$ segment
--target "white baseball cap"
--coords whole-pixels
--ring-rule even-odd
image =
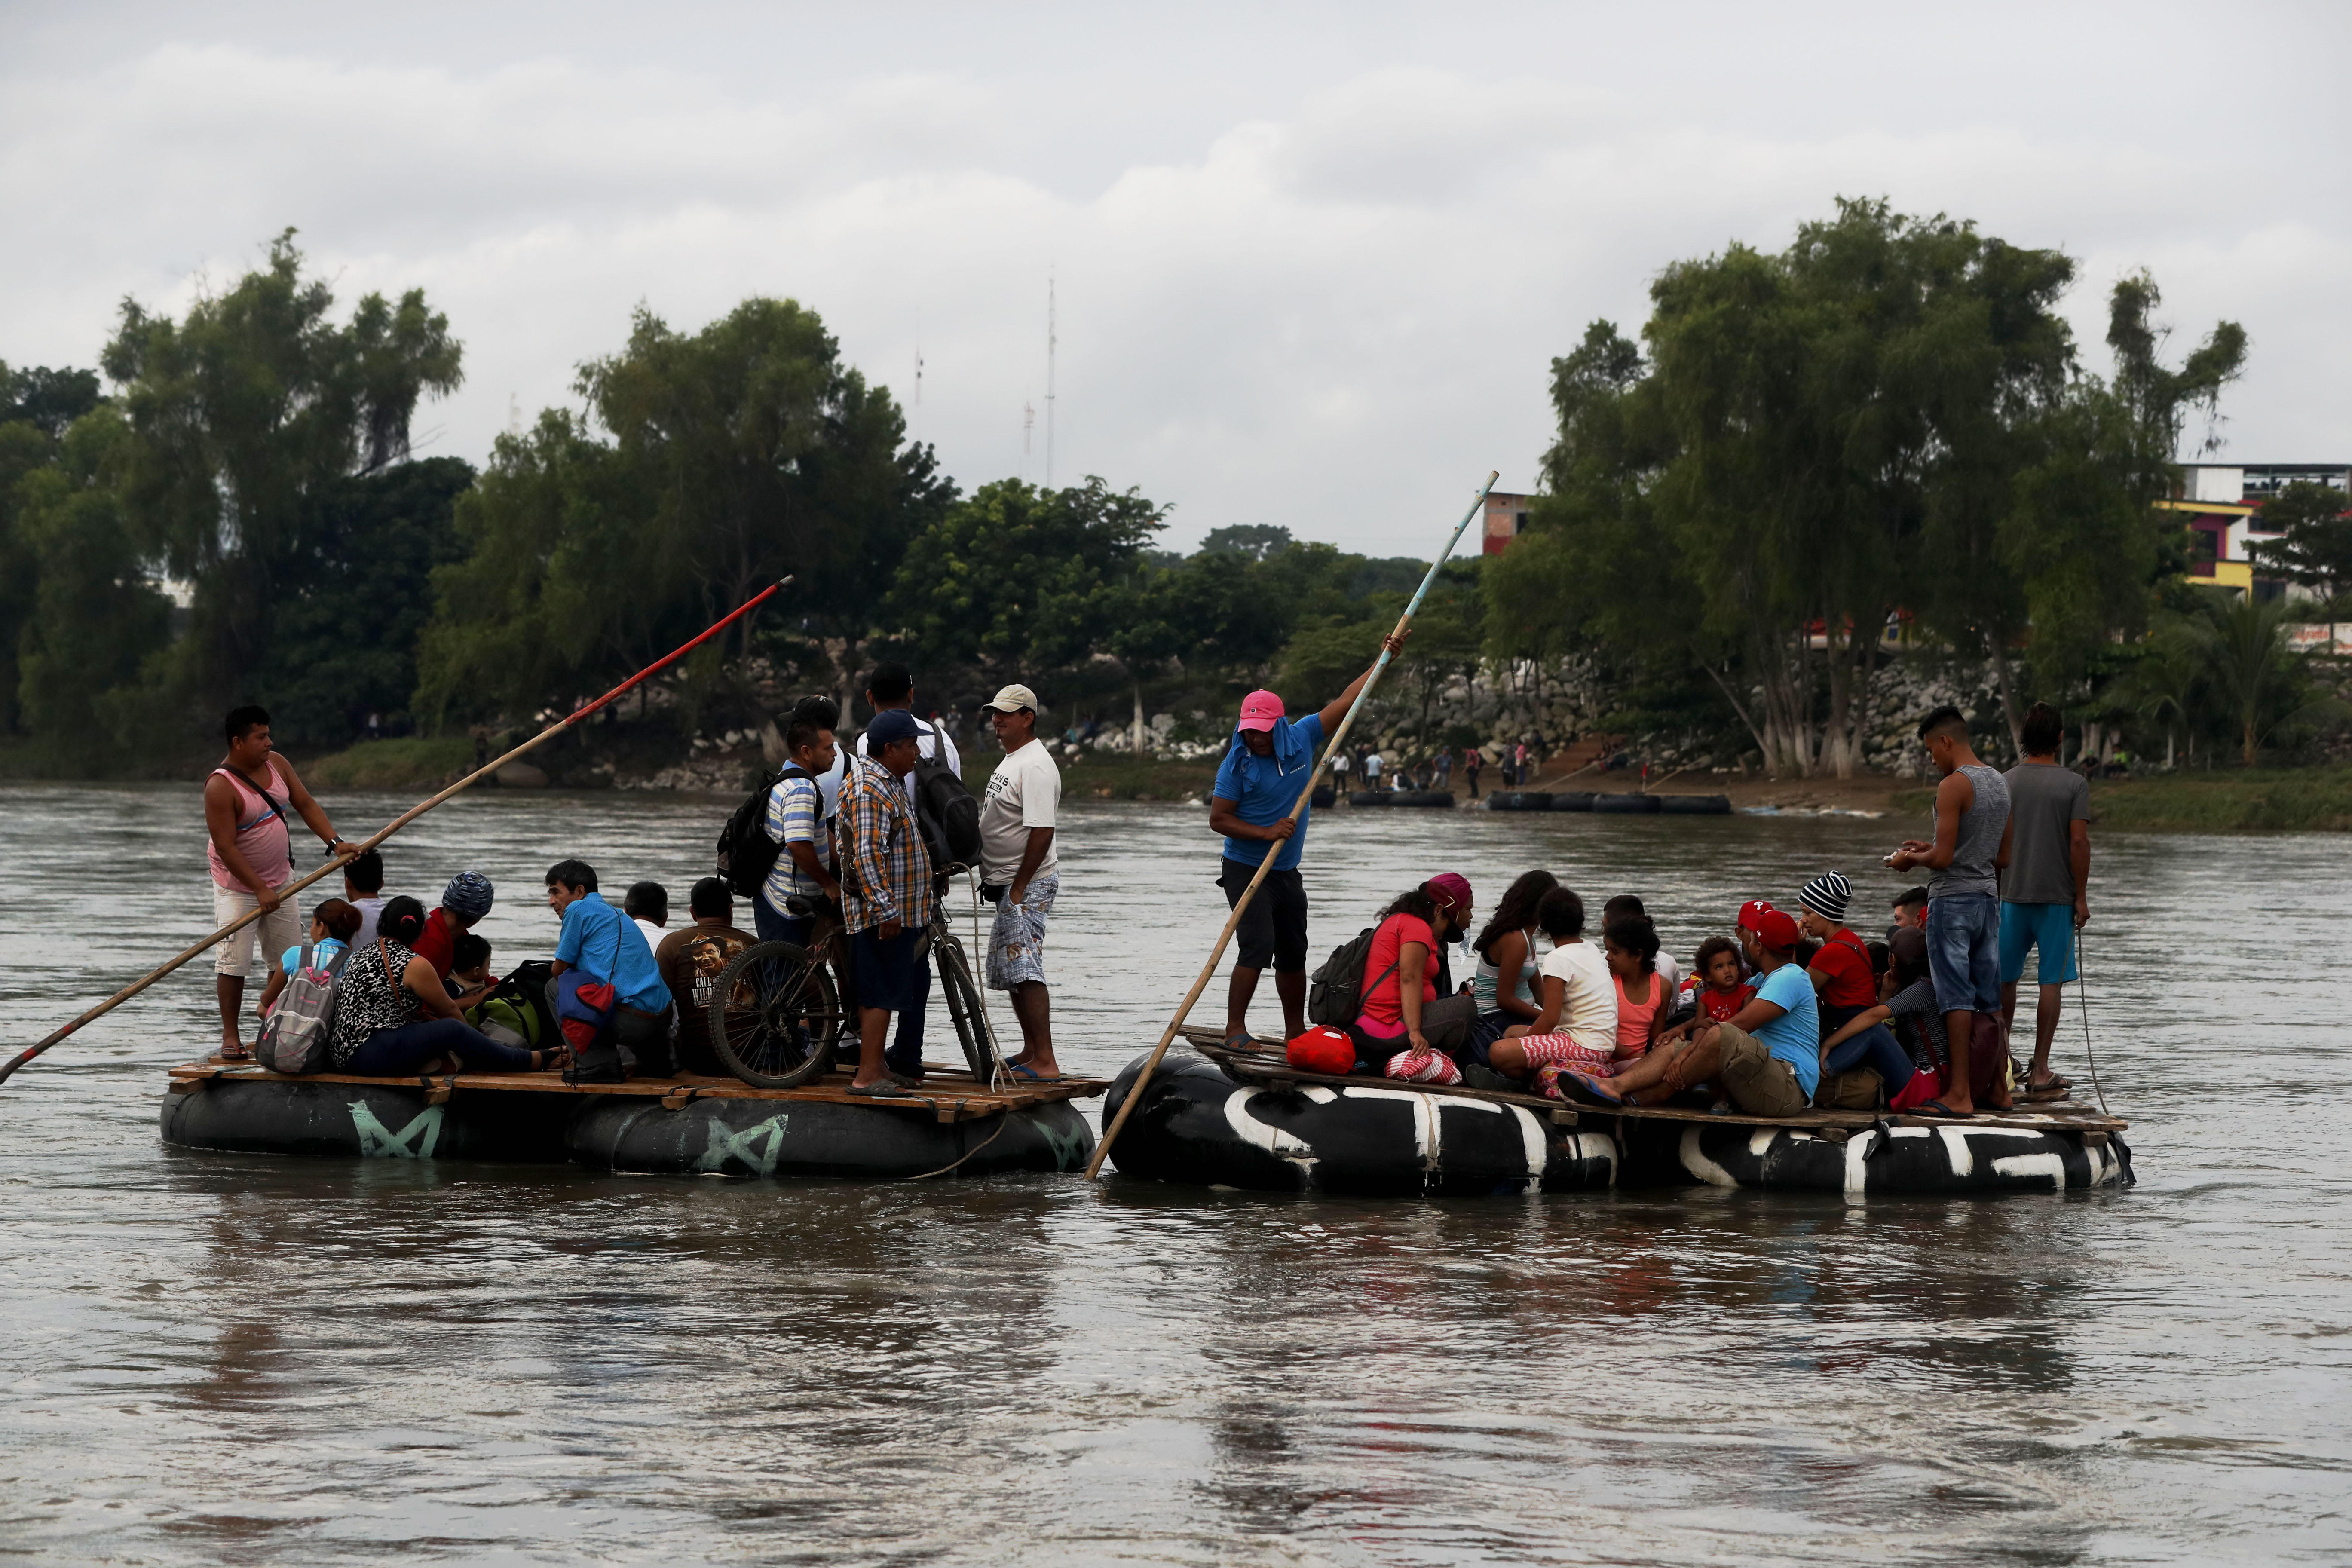
[[[1034,713],[1041,710],[1041,706],[1034,693],[1027,686],[1016,683],[1003,686],[992,700],[983,706],[991,709],[1009,713],[1025,710]]]

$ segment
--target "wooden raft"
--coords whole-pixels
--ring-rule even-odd
[[[2009,1112],[1984,1112],[1961,1120],[1874,1111],[1811,1109],[1781,1118],[1668,1106],[1610,1106],[1547,1099],[1534,1094],[1314,1073],[1290,1066],[1278,1050],[1228,1048],[1216,1029],[1188,1026],[1179,1032],[1196,1051],[1236,1075],[1272,1085],[1315,1084],[1339,1089],[1373,1087],[1517,1105],[1546,1115],[1554,1125],[1576,1126],[1581,1119],[1598,1122],[1621,1119],[1852,1131],[1878,1126],[1996,1129],[2105,1135],[2127,1130],[2129,1123],[2070,1099],[2020,1106]]]
[[[198,1061],[170,1068],[170,1092],[189,1093],[211,1079],[423,1086],[427,1104],[442,1103],[458,1090],[658,1098],[666,1109],[677,1110],[698,1099],[740,1099],[835,1104],[927,1112],[940,1123],[975,1121],[1052,1102],[1099,1096],[1108,1087],[1108,1079],[1066,1077],[1055,1082],[1011,1084],[992,1089],[976,1079],[967,1068],[925,1063],[925,1086],[898,1097],[876,1098],[848,1093],[853,1073],[845,1068],[807,1084],[782,1090],[753,1087],[735,1079],[684,1074],[670,1079],[632,1079],[618,1083],[566,1085],[559,1072],[433,1074],[391,1079],[326,1072],[297,1078],[271,1073],[256,1066]]]

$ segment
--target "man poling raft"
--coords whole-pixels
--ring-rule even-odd
[[[1477,1023],[1424,1030],[1438,994],[1372,975],[1372,942],[1344,947],[1317,976],[1318,990],[1343,991],[1351,1016],[1356,997],[1394,984],[1411,1048],[1388,1056],[1358,1016],[1317,1016],[1328,1026],[1268,1050],[1248,1037],[1236,1009],[1224,1032],[1186,1027],[1185,1020],[1275,862],[1269,855],[1240,894],[1207,962],[1154,1048],[1118,1075],[1106,1100],[1107,1130],[1087,1172],[1093,1176],[1118,1147],[1121,1170],[1162,1180],[1259,1189],[1460,1194],[1689,1182],[1864,1194],[2053,1191],[2130,1182],[2124,1122],[2066,1101],[2014,1109],[1996,1091],[2000,1115],[1973,1119],[1967,1108],[1971,1061],[1963,1040],[1932,1078],[1893,1051],[1847,961],[1861,944],[1842,924],[1850,886],[1833,872],[1809,884],[1801,901],[1837,949],[1818,975],[1801,960],[1798,921],[1753,900],[1740,920],[1745,955],[1701,951],[1698,963],[1729,989],[1719,1004],[1690,997],[1686,1020],[1667,1028],[1656,935],[1636,900],[1609,929],[1606,961],[1560,966],[1566,948],[1544,963],[1545,1002],[1533,1021]],[[1939,797],[1937,841],[1908,843],[1888,864],[1950,865],[1959,837],[1972,854],[1988,831],[1949,787]],[[1465,517],[1421,585],[1329,743],[1336,752],[1469,517]],[[1974,976],[1948,986],[1940,953],[1936,990],[1963,1031],[1983,986]],[[1947,772],[1960,761],[1948,710],[1920,726]],[[1580,903],[1560,888],[1544,896],[1563,911],[1555,940],[1580,941]],[[1834,983],[1835,1040],[1822,1040],[1817,988]],[[1161,1073],[1162,1058],[1180,1031],[1201,1055]],[[1413,930],[1391,941],[1391,954],[1434,951]],[[1307,769],[1289,816],[1303,816],[1320,767]],[[1896,1107],[1939,1089],[1952,1104],[1929,1100],[1913,1116]],[[1982,923],[1973,903],[1956,912],[1973,929]]]
[[[541,1161],[572,1158],[604,1169],[774,1176],[806,1174],[906,1176],[1076,1168],[1092,1147],[1092,1132],[1069,1101],[1099,1091],[1099,1079],[1002,1087],[975,1081],[939,1082],[879,1111],[824,1083],[782,1091],[709,1079],[571,1084],[549,1071],[462,1072],[446,1060],[401,1079],[319,1069],[290,1077],[232,1060],[175,1068],[161,1115],[164,1142],[185,1147],[297,1154]],[[236,918],[0,1066],[0,1082],[185,963],[233,938],[323,876],[369,858],[401,828],[601,710],[753,611],[785,584],[767,588],[682,647],[407,811],[358,846],[341,842],[320,813],[310,825],[330,843],[331,861],[303,878],[275,877],[248,862],[246,905]],[[401,1035],[410,1010],[394,999],[404,979],[430,994],[441,969],[403,948],[374,1013],[362,1018],[368,1043]],[[261,841],[250,815],[230,818],[228,873],[247,847],[265,856],[282,840]],[[443,900],[453,927],[488,905],[462,876]],[[309,1016],[319,1068],[328,1067],[333,1036],[323,1015]],[[331,900],[339,951],[351,905]],[[410,900],[412,923],[394,932],[421,938],[425,920]],[[552,1040],[511,1058],[545,1060],[558,1045]],[[248,745],[247,762],[267,767],[267,746]],[[634,923],[616,923],[619,940],[643,941]],[[254,735],[251,722],[231,728],[231,742]],[[274,767],[268,782],[291,787],[290,775]],[[312,983],[307,974],[286,991],[292,1000]]]

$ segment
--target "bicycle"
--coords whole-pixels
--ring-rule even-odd
[[[855,1030],[855,1004],[844,1005],[835,973],[847,973],[847,947],[837,905],[796,897],[786,901],[789,914],[816,920],[807,947],[780,941],[755,942],[730,961],[713,987],[707,1018],[714,1054],[736,1077],[755,1087],[786,1089],[819,1079],[831,1070],[843,1034]],[[946,914],[943,891],[950,879],[971,868],[955,865],[935,880],[922,959],[932,961],[966,1062],[978,1081],[993,1084],[1003,1067],[967,955]]]

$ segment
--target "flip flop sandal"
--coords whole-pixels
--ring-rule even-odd
[[[2071,1080],[2061,1075],[2053,1075],[2051,1079],[2038,1084],[2028,1082],[2023,1092],[2032,1097],[2040,1097],[2047,1095],[2062,1095],[2070,1091],[2073,1087]]]
[[[1948,1107],[1940,1100],[1932,1100],[1914,1109],[1910,1114],[1924,1117],[1938,1117],[1956,1120],[1970,1119],[1977,1115],[1975,1111],[1958,1111]]]
[[[208,1059],[211,1063],[221,1065],[249,1065],[256,1059],[250,1051],[241,1047],[234,1051],[224,1050],[212,1054]]]
[[[889,1079],[884,1079],[864,1086],[852,1085],[846,1091],[853,1096],[881,1099],[893,1098],[907,1098],[907,1091]]]
[[[1045,1077],[1027,1065],[1019,1063],[1005,1063],[1006,1071],[1013,1077],[1034,1083],[1057,1083],[1062,1081],[1060,1074],[1051,1078]]]

